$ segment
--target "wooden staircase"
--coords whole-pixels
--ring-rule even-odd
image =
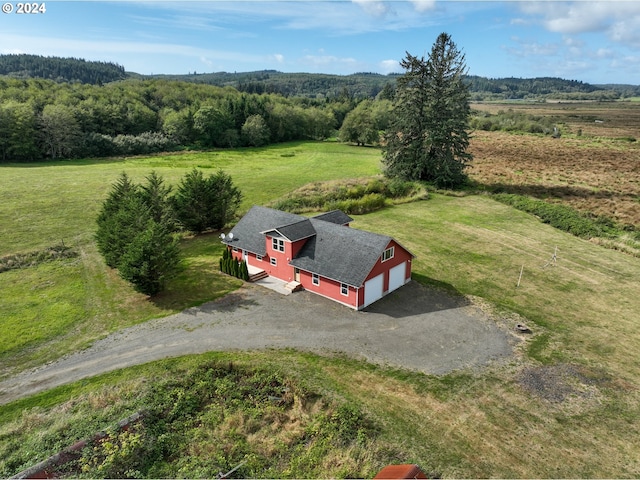
[[[284,288],[292,292],[295,292],[303,290],[303,288],[302,284],[296,281],[292,281],[287,283],[284,285]]]
[[[267,272],[263,270],[259,270],[254,272],[250,272],[249,277],[249,282],[255,282],[261,279],[265,278],[269,276]]]

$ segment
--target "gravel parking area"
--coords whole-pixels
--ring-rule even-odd
[[[498,325],[477,307],[460,298],[411,282],[359,313],[307,291],[284,296],[260,286],[249,284],[219,300],[167,317],[155,320],[114,333],[85,350],[68,356],[58,361],[18,375],[0,383],[0,405],[53,387],[117,369],[169,357],[213,351],[248,350],[270,348],[292,348],[320,353],[339,352],[371,362],[420,371],[431,374],[443,374],[461,368],[484,365],[494,360],[510,356],[516,338]]]

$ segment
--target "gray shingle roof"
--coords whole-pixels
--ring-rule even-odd
[[[299,240],[310,237],[316,233],[309,219],[303,218],[305,219],[286,225],[277,227],[261,233],[267,233],[277,231],[282,236],[293,242]]]
[[[253,206],[246,215],[242,217],[238,223],[232,228],[233,240],[230,240],[228,234],[223,242],[227,244],[262,256],[266,255],[266,244],[263,232],[274,229],[274,227],[296,223],[307,219],[305,217],[289,213],[260,206]]]
[[[357,287],[361,286],[381,255],[393,239],[390,237],[348,227],[342,225],[352,220],[349,216],[338,210],[310,218],[260,206],[253,206],[231,231],[233,239],[227,235],[223,243],[263,256],[267,255],[265,235],[277,233],[291,241],[307,239],[305,244],[290,264],[299,268],[342,283]]]
[[[353,221],[353,218],[352,218],[340,210],[334,210],[329,212],[323,213],[313,217],[315,219],[327,221],[333,223],[340,225],[344,225],[349,223]]]
[[[379,258],[392,240],[390,237],[360,230],[312,218],[311,222],[316,230],[316,236],[310,238],[297,255],[290,263],[295,267],[344,283],[358,287],[362,285]]]

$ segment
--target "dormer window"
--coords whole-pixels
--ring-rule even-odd
[[[273,237],[275,238],[272,238],[272,247],[274,251],[278,251],[283,252],[285,251],[284,244],[284,240],[277,238]]]
[[[382,262],[386,261],[394,257],[394,247],[390,247],[383,252],[382,258]]]

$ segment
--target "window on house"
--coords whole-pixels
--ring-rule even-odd
[[[318,286],[320,282],[320,280],[319,275],[314,273],[313,275],[312,273],[312,284]]]
[[[236,252],[238,252],[238,247],[233,247],[233,251]]]
[[[394,247],[390,247],[383,252],[382,259],[383,262],[388,260],[394,257]]]
[[[262,257],[263,259],[262,255],[256,255],[256,260],[258,261],[262,261]]]
[[[271,257],[270,260],[271,265],[276,266],[277,264],[277,259],[275,257]]]
[[[284,246],[284,240],[277,238],[272,238],[272,244],[273,250],[283,252],[285,251]]]
[[[349,290],[348,285],[343,283],[341,285],[341,294],[347,296],[348,296]]]

